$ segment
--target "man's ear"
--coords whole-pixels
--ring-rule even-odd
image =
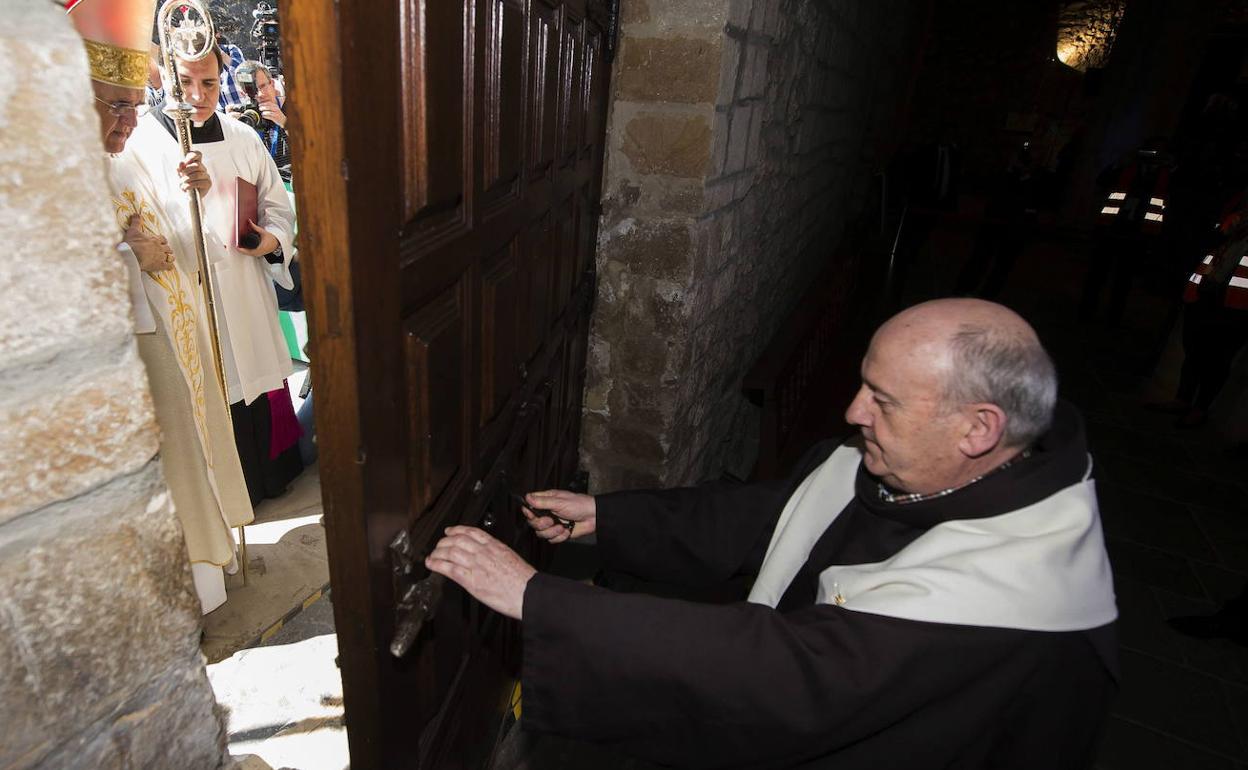
[[[1007,417],[999,406],[989,403],[969,404],[966,409],[968,427],[965,434],[959,443],[959,450],[969,457],[977,458],[989,453],[1000,446],[1005,430]]]

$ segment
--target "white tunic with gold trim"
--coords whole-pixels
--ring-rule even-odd
[[[233,438],[231,422],[217,379],[201,296],[195,281],[177,264],[170,270],[143,273],[140,278],[147,307],[136,306],[138,348],[146,367],[161,434],[160,450],[162,463],[184,533],[196,586],[205,614],[226,601],[222,568],[234,563],[236,548],[229,528],[252,522],[254,517]],[[194,258],[172,228],[163,206],[185,204],[185,200],[161,200],[151,175],[137,154],[129,150],[106,159],[114,209],[120,233],[133,215],[139,214],[144,232],[167,237],[179,263]],[[123,243],[121,251],[133,276],[138,270],[134,256]]]

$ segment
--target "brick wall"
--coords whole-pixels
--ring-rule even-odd
[[[812,276],[832,259],[844,223],[865,205],[871,179],[891,155],[910,88],[925,15],[925,3],[806,0],[735,0],[729,1],[623,0],[621,48],[615,64],[598,263],[600,288],[593,326],[582,452],[595,489],[686,483],[719,475],[725,468],[744,475],[752,463],[757,415],[741,394],[741,380]],[[845,264],[845,291],[852,291],[854,264]]]
[[[158,438],[144,369],[137,355],[123,268],[114,249],[115,225],[111,215],[84,48],[59,6],[39,0],[14,0],[0,9],[0,56],[9,66],[0,95],[0,241],[7,251],[0,264],[0,502],[0,742],[0,768],[216,768],[223,760],[225,735],[199,652],[199,615],[183,540],[156,457]]]

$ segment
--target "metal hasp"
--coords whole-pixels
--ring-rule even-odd
[[[395,610],[395,633],[389,647],[391,654],[399,659],[407,653],[418,636],[426,620],[438,603],[445,581],[442,575],[432,574],[417,582],[411,578],[418,559],[408,531],[404,528],[389,545],[397,599]]]

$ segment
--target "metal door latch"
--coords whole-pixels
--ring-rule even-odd
[[[434,611],[440,598],[445,581],[442,575],[431,574],[419,581],[413,581],[412,576],[416,566],[417,555],[408,532],[405,528],[395,537],[390,546],[392,569],[395,585],[395,595],[399,597],[395,607],[395,634],[389,646],[390,653],[397,658],[406,654],[418,636],[424,624]]]

